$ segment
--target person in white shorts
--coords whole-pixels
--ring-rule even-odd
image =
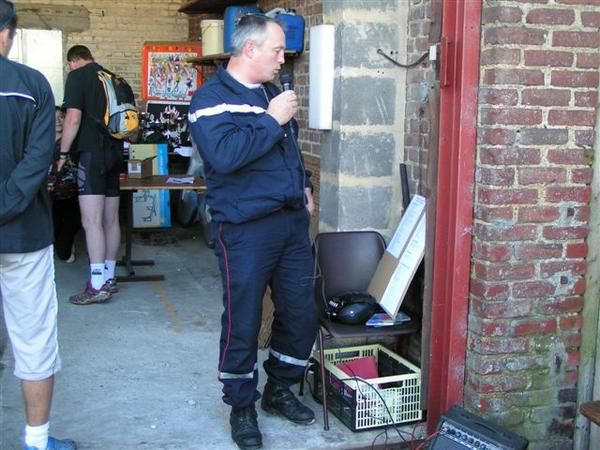
[[[57,337],[57,302],[54,278],[52,217],[50,200],[47,188],[47,171],[53,155],[55,126],[54,99],[48,82],[40,72],[7,59],[16,32],[17,18],[15,6],[7,0],[0,0],[0,118],[0,222],[0,298],[15,361],[14,373],[21,381],[25,405],[26,424],[22,444],[23,450],[75,450],[77,445],[73,441],[56,439],[48,436],[50,408],[55,374],[60,368]]]

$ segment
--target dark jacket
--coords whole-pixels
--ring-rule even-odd
[[[191,102],[189,118],[192,136],[205,163],[205,179],[207,186],[207,199],[213,220],[217,222],[241,223],[265,216],[284,207],[296,209],[304,208],[304,187],[310,187],[309,174],[304,168],[303,159],[295,138],[297,127],[295,123],[280,126],[275,119],[266,113],[269,99],[279,94],[279,90],[268,82],[263,88],[249,89],[234,79],[221,66],[215,76],[203,85],[194,95]],[[294,126],[294,133],[290,133],[290,126]]]
[[[54,148],[55,126],[54,98],[47,80],[42,74],[35,70],[0,56],[0,253],[25,253],[43,249],[53,242],[53,234],[50,199],[47,188],[47,175]]]

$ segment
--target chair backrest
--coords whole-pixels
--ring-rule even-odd
[[[315,291],[315,297],[318,304],[323,308],[326,299],[332,296],[352,292],[366,292],[369,283],[385,250],[385,242],[381,234],[375,231],[346,231],[342,232],[330,232],[318,234],[314,243],[316,272]]]

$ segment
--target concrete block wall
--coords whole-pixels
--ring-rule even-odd
[[[138,98],[141,93],[142,48],[145,41],[188,41],[188,17],[177,11],[181,4],[181,0],[143,0],[130,2],[114,0],[95,1],[91,0],[20,0],[15,2],[22,25],[32,27],[37,23],[39,28],[63,29],[64,47],[65,54],[72,45],[81,44],[89,47],[97,61],[108,69],[120,74],[127,79]]]
[[[572,448],[575,429],[577,383],[582,355],[580,351],[586,281],[590,211],[593,145],[597,138],[594,132],[598,103],[600,53],[600,17],[597,0],[551,0],[502,2],[483,0],[481,57],[472,266],[465,397],[467,407],[506,425],[529,438],[531,450]]]
[[[405,71],[397,68],[376,52],[379,47],[387,52],[404,53],[407,3],[392,0],[346,1],[324,0],[323,5],[323,22],[336,24],[335,62],[336,73],[334,97],[334,129],[323,137],[321,148],[321,192],[320,231],[364,229],[378,230],[389,238],[397,225],[401,211],[401,200],[398,163],[403,159],[404,97]]]

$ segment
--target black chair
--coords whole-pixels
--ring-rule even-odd
[[[370,281],[385,250],[385,242],[380,233],[373,231],[349,231],[345,232],[330,232],[318,234],[314,243],[315,269],[315,299],[320,309],[320,324],[318,338],[321,390],[324,424],[324,429],[329,430],[327,403],[327,394],[325,374],[324,339],[362,338],[398,336],[415,333],[419,329],[418,324],[412,321],[399,325],[377,328],[360,325],[349,325],[331,321],[325,313],[325,300],[332,296],[339,295],[350,292],[366,292]]]

